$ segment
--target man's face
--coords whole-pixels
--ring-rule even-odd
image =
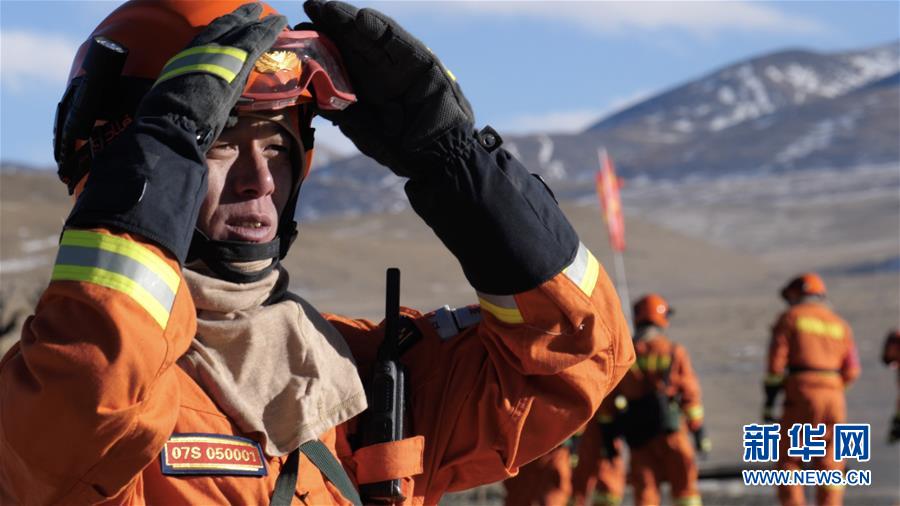
[[[291,192],[293,173],[291,154],[295,144],[291,135],[276,123],[253,117],[241,117],[234,127],[225,129],[206,154],[208,170],[208,191],[200,210],[197,226],[211,239],[261,243],[273,240],[277,233],[279,216],[283,212]],[[299,159],[304,159],[301,152]]]

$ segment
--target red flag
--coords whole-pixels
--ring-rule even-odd
[[[612,161],[605,150],[598,150],[601,168],[596,172],[596,189],[602,208],[604,219],[607,225],[610,244],[613,250],[621,252],[625,250],[625,237],[624,220],[621,207],[621,202],[619,190],[620,186]]]

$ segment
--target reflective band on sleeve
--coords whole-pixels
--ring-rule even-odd
[[[699,406],[693,406],[686,409],[685,412],[689,420],[698,420],[704,418],[704,411],[703,407],[698,405]]]
[[[478,292],[478,298],[481,309],[491,314],[504,323],[515,324],[523,323],[524,319],[520,312],[513,296],[505,296],[491,295]]]
[[[690,496],[678,498],[674,501],[677,506],[702,506],[702,499],[698,496]]]
[[[138,244],[120,237],[88,231],[67,230],[63,236],[51,279],[55,281],[67,280],[89,282],[119,291],[129,296],[150,314],[162,328],[166,327],[180,279],[176,271],[148,249]]]
[[[619,506],[622,500],[623,499],[619,496],[609,493],[596,492],[594,497],[596,505],[601,506]]]
[[[161,72],[160,76],[154,85],[179,75],[194,72],[205,72],[221,78],[230,84],[242,68],[247,58],[246,51],[236,48],[211,44],[187,49],[177,54],[167,62]]]
[[[563,271],[586,295],[590,297],[596,284],[599,273],[599,263],[590,251],[586,247],[583,243],[580,243],[576,256],[572,263],[567,267]]]
[[[764,382],[766,386],[778,386],[782,384],[784,380],[784,374],[768,374],[765,379]]]

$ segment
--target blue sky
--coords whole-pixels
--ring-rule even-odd
[[[860,48],[900,39],[900,1],[891,1],[693,2],[508,2],[359,2],[386,12],[425,41],[457,76],[474,107],[479,125],[490,124],[502,132],[577,131],[616,109],[740,59],[791,46],[826,51]],[[63,90],[73,52],[107,13],[120,3],[116,1],[0,1],[0,160],[52,167],[52,117]],[[320,141],[345,151],[353,148],[335,129],[320,124]],[[300,2],[275,1],[271,3],[294,22],[305,20]]]

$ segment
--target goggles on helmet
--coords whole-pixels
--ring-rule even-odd
[[[314,30],[285,31],[279,35],[271,49],[264,53],[255,63],[243,93],[237,104],[237,109],[246,111],[261,110],[277,110],[303,102],[315,102],[318,108],[326,110],[342,110],[356,101],[337,51],[332,42]]]

